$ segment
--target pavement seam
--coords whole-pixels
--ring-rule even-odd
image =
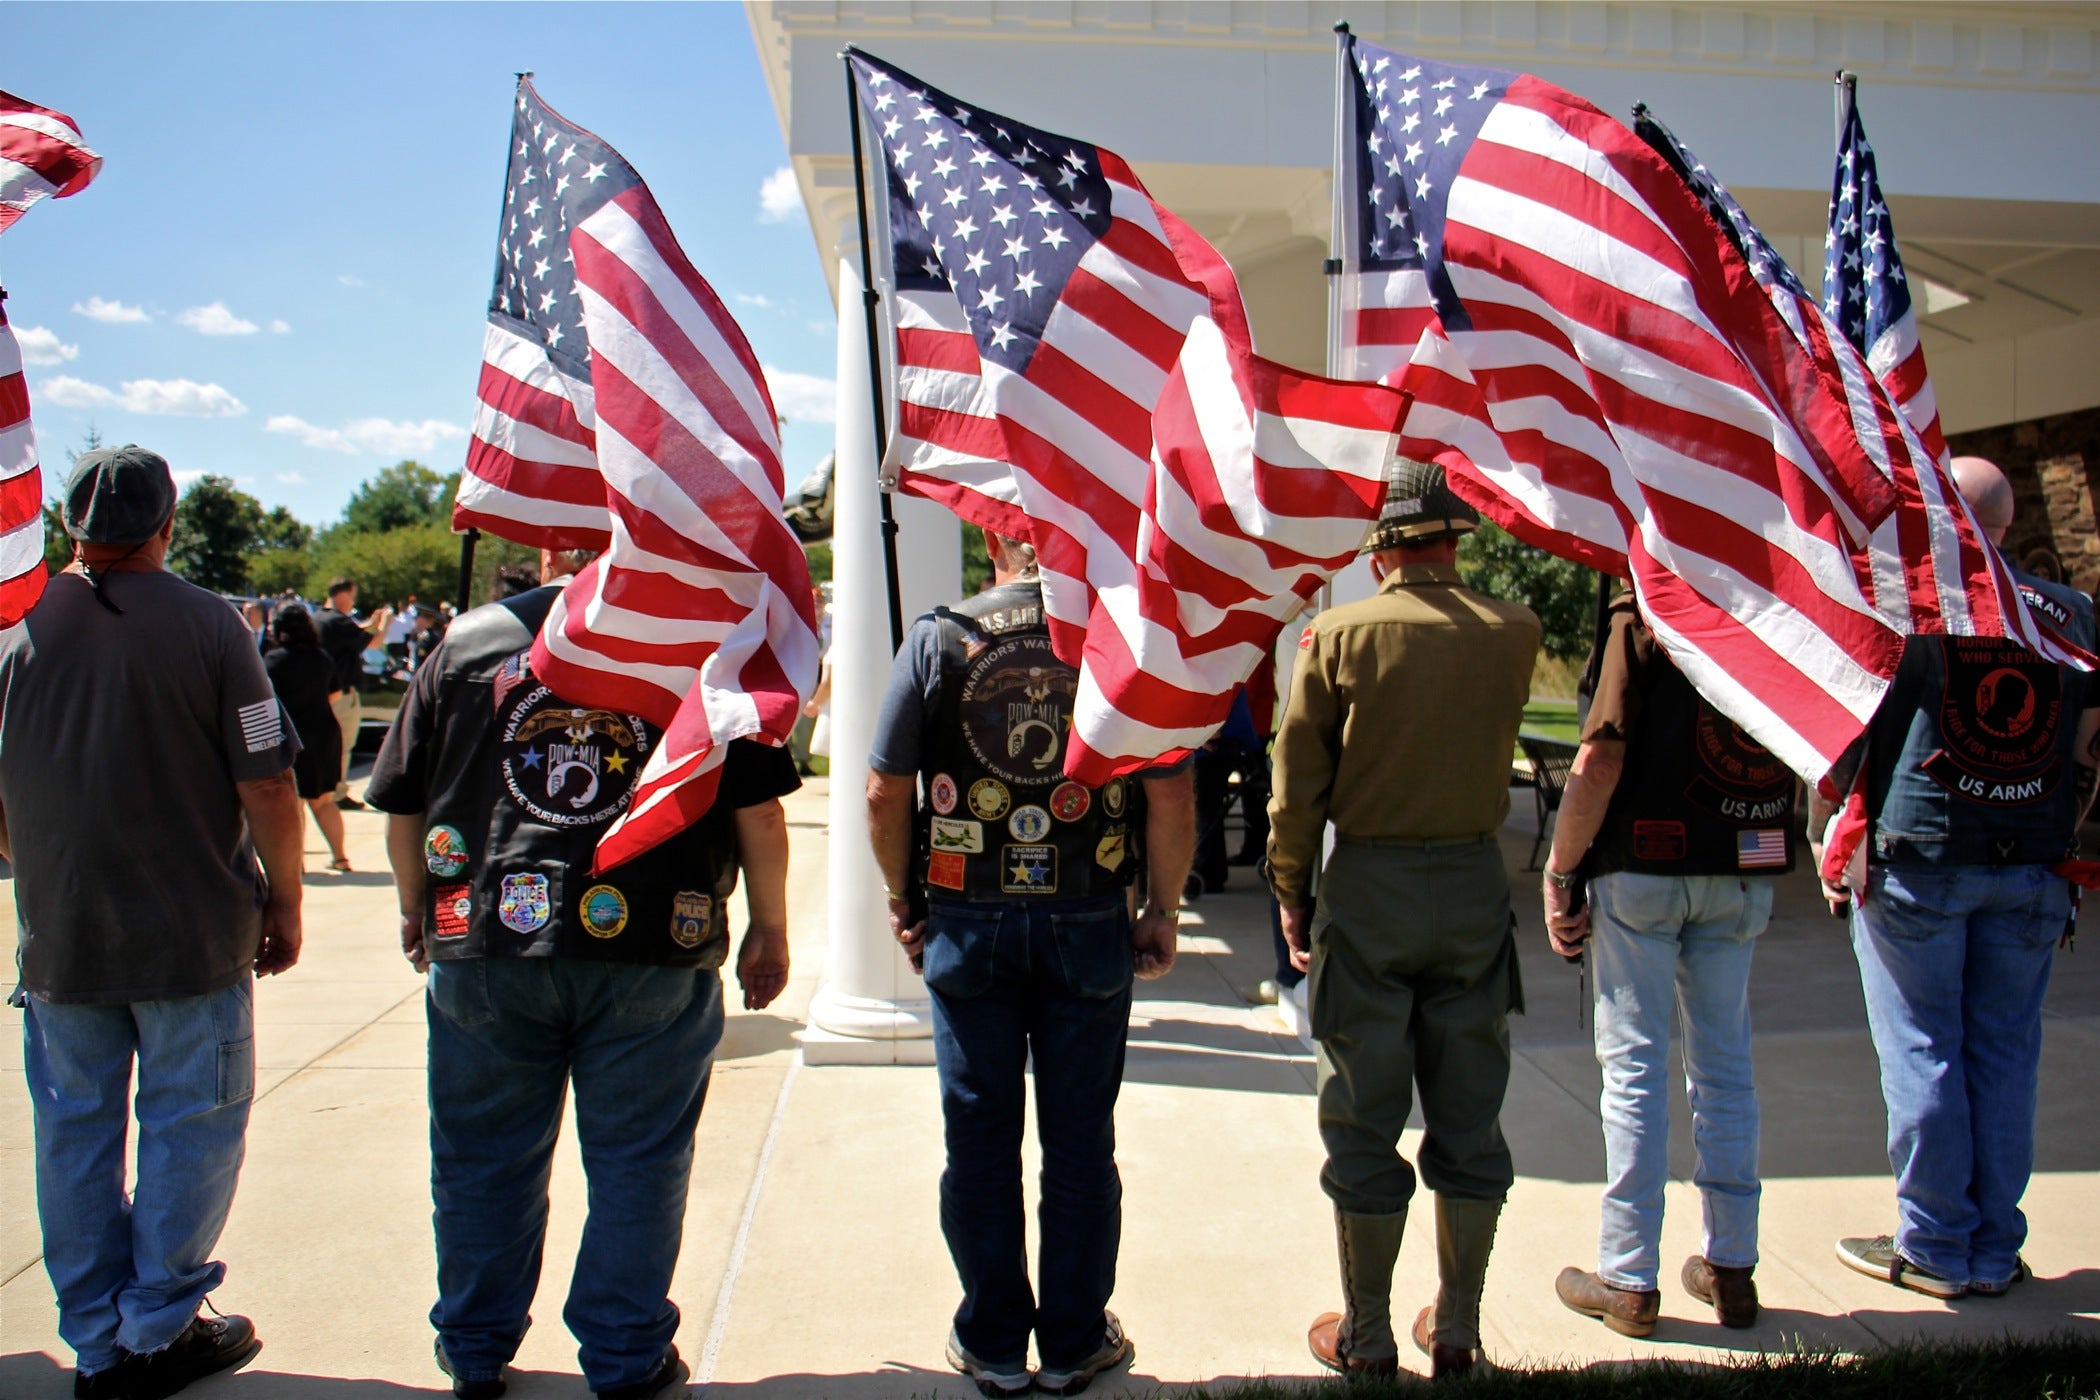
[[[805,1060],[799,1048],[788,1064],[780,1086],[733,1242],[709,1330],[692,1383],[703,1398],[709,1391],[733,1304],[734,1296],[757,1209],[790,1094]]]

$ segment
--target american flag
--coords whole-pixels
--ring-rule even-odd
[[[0,629],[18,623],[41,596],[47,575],[44,559],[41,476],[20,349],[5,313],[5,293],[0,291]],[[85,146],[71,118],[0,91],[0,231],[4,231],[41,198],[70,196],[86,186],[100,170],[101,157]]]
[[[2006,629],[1987,581],[1983,607],[1949,610],[1947,583],[1963,604],[1961,573],[1942,579],[1938,529],[1961,551],[1965,512],[1928,514],[1916,488],[1923,449],[1779,258],[1743,219],[1734,241],[1719,222],[1733,202],[1680,147],[1678,165],[1587,102],[1536,78],[1400,55],[1344,36],[1344,162],[1336,183],[1345,239],[1341,337],[1347,373],[1393,383],[1415,395],[1401,450],[1443,461],[1457,489],[1521,539],[1633,581],[1643,613],[1673,659],[1704,695],[1802,775],[1818,781],[1871,719],[1911,631]]]
[[[1738,832],[1738,867],[1744,869],[1784,866],[1787,861],[1787,832],[1782,829],[1761,829]]]
[[[629,807],[599,842],[597,868],[612,868],[678,833],[712,806],[727,741],[748,736],[784,743],[816,678],[818,651],[806,558],[781,517],[783,480],[775,412],[757,360],[733,318],[687,260],[642,180],[608,144],[551,111],[525,79],[518,84],[475,443],[454,518],[541,546],[608,544],[556,600],[531,653],[535,674],[569,702],[639,713],[666,732],[648,759]]]
[[[1357,550],[1380,507],[1402,397],[1384,389],[1309,376],[1256,357],[1238,286],[1222,257],[1193,230],[1153,201],[1120,156],[966,104],[883,62],[853,51],[852,74],[885,171],[881,200],[896,336],[898,423],[891,450],[901,489],[941,501],[960,516],[1036,547],[1054,649],[1081,670],[1065,772],[1090,786],[1202,744],[1227,716],[1234,691],[1269,655],[1282,622]]]

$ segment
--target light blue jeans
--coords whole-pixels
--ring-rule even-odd
[[[1910,1262],[1943,1278],[2001,1283],[2014,1277],[2027,1226],[2018,1204],[2032,1174],[2042,1003],[2070,908],[2068,883],[2039,865],[1946,867],[1874,866],[1853,920],[1853,935],[1888,1116],[1888,1148],[1898,1196],[1897,1250]]]
[[[1759,1115],[1752,1068],[1748,983],[1755,940],[1769,922],[1773,887],[1765,877],[1667,876],[1620,872],[1590,881],[1595,992],[1595,1049],[1603,1072],[1600,1108],[1607,1151],[1607,1176],[1600,1221],[1599,1274],[1609,1285],[1641,1291],[1656,1290],[1668,1168],[1669,1102],[1667,1059],[1673,1017],[1679,1025],[1695,1146],[1694,1181],[1702,1197],[1704,1256],[1718,1267],[1751,1267],[1757,1263]]]
[[[26,1077],[32,1102],[38,1203],[46,1265],[59,1305],[59,1331],[85,1373],[102,1371],[128,1353],[156,1351],[174,1340],[225,1276],[224,1264],[209,1259],[227,1220],[245,1150],[245,1133],[254,1091],[252,979],[244,975],[238,983],[208,997],[112,1004],[52,1003],[30,995],[24,1017]],[[125,1187],[133,1062],[137,1063],[137,1190],[127,1198]]]

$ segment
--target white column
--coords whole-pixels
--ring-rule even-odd
[[[829,953],[803,1038],[805,1058],[811,1064],[931,1063],[931,1010],[923,983],[889,933],[882,881],[866,836],[865,778],[875,719],[892,664],[877,484],[878,454],[870,408],[871,386],[856,248],[841,253],[838,302],[836,462],[833,547],[834,574],[828,884]],[[960,595],[960,540],[956,518],[933,504],[900,496],[894,502],[899,523],[900,582],[906,619]]]

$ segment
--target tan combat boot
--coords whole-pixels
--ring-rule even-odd
[[[1346,1374],[1390,1375],[1398,1371],[1397,1346],[1390,1314],[1391,1281],[1403,1237],[1406,1211],[1382,1215],[1356,1214],[1335,1209],[1337,1243],[1345,1311],[1322,1313],[1309,1328],[1308,1345],[1316,1360],[1330,1369]]]
[[[1439,1274],[1439,1289],[1434,1307],[1423,1309],[1414,1322],[1413,1340],[1431,1360],[1434,1380],[1489,1368],[1481,1349],[1479,1330],[1481,1299],[1502,1201],[1451,1197],[1438,1193],[1435,1204]]]

